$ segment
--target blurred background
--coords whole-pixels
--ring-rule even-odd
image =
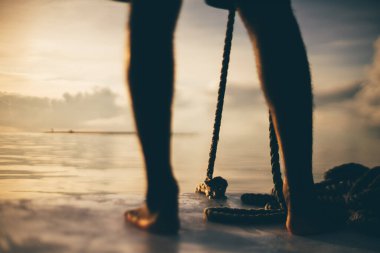
[[[272,251],[310,249],[344,252],[357,252],[356,244],[365,249],[372,244],[356,234],[339,239],[345,250],[335,247],[336,239],[328,239],[327,244],[317,240],[289,237],[282,228],[238,227],[225,227],[203,222],[201,209],[212,202],[193,194],[196,185],[205,179],[217,93],[227,15],[226,11],[210,8],[201,0],[184,0],[176,35],[176,88],[173,125],[173,165],[182,193],[180,200],[183,223],[180,240],[150,237],[124,225],[122,214],[125,210],[140,205],[144,199],[145,177],[140,149],[135,132],[129,97],[125,84],[128,5],[107,0],[0,0],[0,252],[191,252],[236,251],[236,244],[247,252],[268,250]],[[308,52],[312,73],[315,98],[314,147],[313,171],[316,181],[321,180],[326,170],[341,163],[356,162],[372,167],[380,164],[380,0],[293,0],[293,8],[301,29]],[[232,49],[230,70],[218,152],[214,174],[224,176],[229,182],[228,194],[238,202],[238,194],[245,192],[269,192],[273,185],[270,170],[268,127],[268,112],[260,89],[251,45],[241,21],[237,18]],[[115,135],[115,131],[129,132]]]
[[[128,5],[104,0],[0,0],[0,127],[2,138],[1,154],[2,178],[9,187],[15,185],[13,179],[26,178],[22,185],[32,181],[37,165],[45,173],[55,166],[63,170],[73,167],[77,170],[94,169],[94,175],[105,169],[120,169],[118,178],[132,178],[135,172],[138,184],[131,184],[130,190],[143,188],[143,170],[138,146],[135,135],[119,136],[41,134],[47,131],[134,131],[129,98],[125,85],[125,69]],[[335,0],[293,0],[293,8],[300,25],[309,56],[312,73],[315,98],[314,155],[315,172],[318,179],[327,168],[346,162],[358,162],[373,166],[380,163],[380,64],[380,2],[375,0]],[[173,157],[176,170],[185,191],[191,191],[197,178],[202,179],[205,171],[215,108],[227,13],[207,6],[200,0],[184,0],[176,35],[176,94],[175,98],[173,132],[189,134],[173,137]],[[263,171],[265,185],[270,182],[269,165],[267,109],[260,89],[251,45],[241,21],[237,18],[232,49],[231,62],[216,173],[225,173],[236,179],[236,192],[250,186],[252,171]],[[8,173],[23,166],[27,166],[18,175]],[[78,176],[79,171],[68,174]],[[106,172],[101,172],[100,178],[104,177]],[[135,165],[128,165],[132,161],[136,161]],[[137,169],[127,171],[131,166]]]

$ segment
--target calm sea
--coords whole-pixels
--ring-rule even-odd
[[[143,194],[145,187],[145,177],[140,149],[135,135],[69,134],[27,133],[9,133],[0,135],[0,199],[23,199],[82,194]],[[230,134],[221,136],[215,171],[215,175],[220,175],[229,180],[229,192],[251,192],[256,191],[265,192],[270,190],[272,186],[271,179],[267,136],[245,136]],[[348,162],[359,162],[371,166],[380,164],[378,153],[380,142],[379,138],[361,137],[360,142],[355,141],[355,137],[345,138],[335,135],[336,140],[331,140],[331,135],[316,139],[314,155],[314,174],[317,181],[321,179],[324,171],[333,166]],[[197,134],[173,136],[173,163],[182,193],[193,192],[196,185],[204,179],[206,170],[210,140],[209,135]]]

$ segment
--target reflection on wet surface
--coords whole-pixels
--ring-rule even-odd
[[[173,161],[176,175],[179,180],[181,191],[181,208],[182,228],[179,237],[161,237],[148,235],[124,224],[122,215],[125,209],[135,207],[143,201],[145,185],[144,171],[136,136],[130,135],[28,134],[0,134],[0,252],[66,252],[205,252],[306,252],[376,252],[380,245],[370,238],[345,231],[336,234],[304,239],[289,236],[281,225],[268,227],[257,226],[237,227],[206,223],[202,220],[202,209],[207,206],[217,205],[240,206],[238,193],[249,192],[268,192],[272,187],[267,136],[255,135],[250,136],[228,135],[222,136],[218,153],[215,175],[221,175],[229,180],[228,192],[230,197],[227,202],[213,202],[193,193],[195,186],[204,179],[208,157],[209,143],[209,136],[196,135],[190,136],[173,136]],[[379,147],[379,140],[366,139],[361,141],[367,145],[348,145],[350,141],[345,139],[334,145],[327,145],[329,137],[325,139],[318,139],[315,150],[314,171],[316,178],[321,178],[324,171],[334,165],[345,162],[363,162],[370,166],[380,163],[379,158],[373,151],[375,147]]]
[[[376,239],[349,231],[342,231],[316,236],[306,237],[290,236],[281,225],[235,226],[204,222],[202,218],[202,211],[204,207],[224,205],[234,207],[239,206],[239,195],[229,195],[229,200],[220,202],[206,199],[202,195],[190,194],[181,195],[180,202],[181,230],[178,236],[165,237],[148,234],[124,223],[122,215],[126,207],[131,208],[136,207],[142,200],[134,195],[125,194],[124,199],[98,194],[77,199],[70,196],[65,196],[57,199],[6,201],[0,203],[0,223],[3,227],[0,231],[0,252],[25,252],[29,253],[52,252],[56,253],[87,252],[101,253],[106,252],[144,252],[148,253],[163,252],[198,252],[202,253],[225,252],[288,252],[332,253],[341,252],[378,252],[380,245]]]

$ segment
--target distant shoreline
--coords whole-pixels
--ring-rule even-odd
[[[53,130],[55,131],[46,131],[42,133],[51,134],[91,134],[110,135],[134,135],[138,133],[134,131],[77,131],[73,130],[59,131]],[[172,135],[194,135],[197,133],[193,133],[189,132],[190,133],[172,133]]]
[[[70,130],[66,131],[46,131],[42,133],[55,134],[97,134],[122,135],[131,135],[136,134],[136,132],[130,131],[79,131]]]

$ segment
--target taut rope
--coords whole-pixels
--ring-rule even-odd
[[[274,191],[273,193],[277,200],[280,205],[280,209],[286,210],[286,205],[283,193],[283,183],[281,175],[280,159],[279,152],[279,147],[273,123],[273,121],[271,113],[269,113],[269,124],[270,146],[270,153],[271,159],[272,177],[274,185]]]
[[[213,177],[214,168],[219,138],[222,116],[227,79],[230,57],[231,48],[233,36],[234,23],[235,19],[235,8],[229,10],[227,26],[225,39],[224,43],[224,47],[222,65],[219,86],[217,104],[215,115],[211,147],[210,149],[208,165],[207,170],[207,179],[212,179]]]
[[[204,182],[197,186],[196,192],[204,193],[211,198],[220,198],[225,197],[225,192],[228,185],[227,181],[220,177],[213,178],[217,150],[219,138],[224,102],[230,58],[236,9],[234,5],[228,6],[228,12],[229,10],[224,46],[222,65],[220,76],[218,95],[211,145],[209,156],[206,178]],[[279,148],[271,114],[269,112],[269,119],[270,147],[271,163],[274,187],[273,195],[276,197],[281,209],[285,210],[286,205],[285,202],[282,188],[283,184],[281,176],[280,160],[279,155]]]

